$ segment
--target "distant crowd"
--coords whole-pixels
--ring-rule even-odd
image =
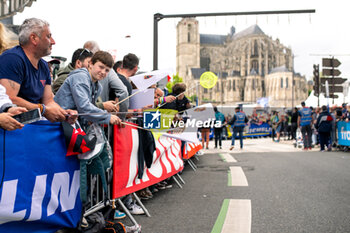
[[[302,146],[304,150],[310,150],[316,146],[320,146],[322,151],[330,151],[335,147],[339,146],[337,135],[337,123],[340,121],[349,122],[350,118],[350,105],[344,104],[341,106],[334,106],[330,107],[324,106],[315,108],[311,106],[307,107],[303,101],[300,108],[288,109],[284,108],[280,111],[274,110],[270,112],[260,110],[258,114],[255,108],[252,114],[248,115],[245,126],[246,128],[253,124],[260,125],[263,123],[267,123],[271,128],[271,133],[270,135],[273,141],[278,143],[281,139],[288,140],[294,140],[296,144]],[[234,134],[235,125],[228,125],[236,115],[226,114],[224,122],[227,127],[223,127],[222,136],[224,138],[229,138],[229,134],[231,127]],[[244,113],[240,109],[239,112]]]

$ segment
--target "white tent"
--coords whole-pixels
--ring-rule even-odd
[[[347,100],[344,97],[343,93],[338,93],[334,94],[338,96],[339,97],[334,99],[334,105],[333,103],[333,99],[331,98],[327,99],[323,93],[321,93],[317,98],[314,94],[314,91],[312,91],[308,98],[305,101],[306,106],[318,107],[318,99],[319,98],[319,104],[320,106],[324,105],[335,106],[333,105],[340,106]],[[300,107],[301,106],[300,104],[296,107]]]

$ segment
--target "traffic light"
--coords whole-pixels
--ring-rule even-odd
[[[314,71],[313,69],[313,80],[314,84],[313,88],[314,90],[314,94],[315,96],[319,96],[320,91],[319,78],[319,65],[315,65],[314,63],[313,67]]]

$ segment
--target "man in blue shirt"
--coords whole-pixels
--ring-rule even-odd
[[[311,126],[313,121],[312,110],[309,108],[305,106],[305,102],[302,102],[301,104],[302,108],[299,112],[298,123],[298,127],[302,128],[301,129],[303,139],[304,149],[305,150],[311,150],[312,148],[311,144],[312,142],[312,131]]]
[[[0,84],[6,88],[6,92],[14,104],[28,109],[28,110],[40,108],[42,115],[52,122],[65,120],[67,115],[71,116],[67,119],[72,123],[76,118],[76,111],[63,109],[58,104],[54,102],[51,86],[51,80],[48,64],[41,58],[50,54],[52,47],[55,43],[53,39],[47,22],[36,18],[31,18],[25,20],[20,27],[19,36],[19,43],[20,45],[6,51],[0,56]]]
[[[234,148],[235,140],[237,133],[239,134],[240,144],[240,148],[243,149],[243,132],[245,125],[248,121],[248,120],[244,112],[240,111],[240,107],[236,107],[235,109],[235,113],[232,119],[229,123],[233,128],[232,143],[230,149],[231,150]]]

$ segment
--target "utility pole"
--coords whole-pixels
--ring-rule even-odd
[[[158,13],[154,14],[154,26],[153,37],[154,35],[153,42],[153,70],[157,70],[158,68],[158,22],[163,19],[166,18],[183,18],[198,17],[225,16],[236,15],[234,16],[245,15],[257,15],[278,14],[294,14],[315,13],[315,9],[308,9],[306,10],[294,10],[272,11],[263,11],[241,12],[232,12],[210,13],[203,13],[181,14],[177,14],[165,15]]]
[[[295,56],[293,53],[292,57],[293,61],[292,59],[292,71],[291,69],[292,73],[292,110],[294,107],[294,103],[295,93],[295,89],[294,74],[294,60]]]

